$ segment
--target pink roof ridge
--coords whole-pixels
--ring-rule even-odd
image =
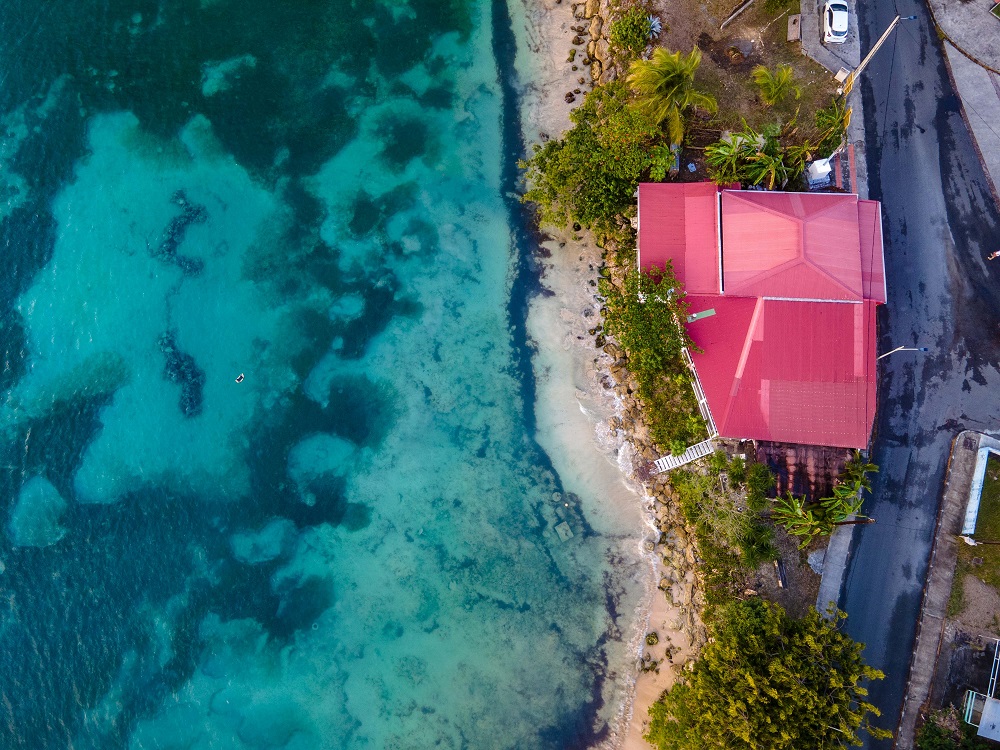
[[[861,301],[864,297],[858,224],[857,196],[844,194],[781,193],[726,190],[722,195],[723,268],[724,290],[728,293],[795,299],[819,299],[835,301]]]

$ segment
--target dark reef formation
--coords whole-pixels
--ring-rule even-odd
[[[178,190],[171,196],[171,201],[182,208],[182,213],[171,220],[164,233],[164,238],[156,248],[151,250],[152,256],[165,262],[172,263],[178,266],[184,274],[190,276],[199,274],[203,270],[204,262],[198,258],[182,255],[177,252],[178,248],[185,238],[188,228],[193,224],[201,224],[207,222],[208,214],[206,207],[192,202],[187,197],[183,190]]]
[[[174,333],[169,331],[160,336],[158,341],[159,347],[165,358],[164,374],[170,382],[180,383],[181,389],[180,408],[185,417],[193,417],[201,414],[203,399],[203,388],[205,377],[204,371],[199,368],[193,356],[182,351],[177,346]]]

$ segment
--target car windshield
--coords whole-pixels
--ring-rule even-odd
[[[830,9],[838,13],[844,13],[848,12],[848,6],[844,4],[834,3],[836,4],[831,4]]]

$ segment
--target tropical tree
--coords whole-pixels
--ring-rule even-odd
[[[753,79],[760,91],[761,100],[768,106],[777,105],[791,94],[797,100],[801,95],[801,89],[794,81],[794,72],[791,66],[786,64],[780,64],[772,71],[762,65],[755,66],[751,74]]]
[[[741,182],[745,176],[745,168],[747,160],[756,152],[756,144],[750,142],[745,134],[739,133],[724,133],[719,141],[706,147],[704,153],[710,176],[717,184],[724,185]]]
[[[776,186],[783,187],[787,184],[790,173],[784,161],[783,154],[777,149],[761,149],[748,158],[744,172],[748,181],[754,185],[764,185],[767,190],[773,190]]]
[[[809,142],[804,142],[796,145],[788,146],[784,149],[783,158],[789,180],[795,179],[804,172],[808,161],[812,159],[813,153],[815,149]]]
[[[829,621],[812,609],[801,619],[790,618],[781,607],[756,598],[724,606],[710,631],[711,636],[692,672],[687,674],[650,709],[651,723],[646,739],[661,750],[829,750],[859,744],[862,730],[878,740],[892,735],[870,723],[880,713],[866,698],[865,682],[885,677],[881,672],[864,663],[861,654],[864,647],[840,631],[839,623],[846,615],[833,609]]]
[[[583,104],[571,113],[573,127],[560,139],[553,139],[535,148],[533,156],[520,164],[526,173],[528,188],[523,200],[536,203],[540,207],[542,223],[564,226],[577,222],[585,227],[605,230],[615,225],[618,215],[635,207],[634,193],[641,178],[663,180],[670,162],[670,154],[659,127],[646,115],[630,105],[628,89],[621,82],[613,82],[596,88],[587,95]]]
[[[828,516],[825,508],[819,505],[808,506],[805,498],[796,496],[789,492],[783,496],[776,498],[771,514],[772,521],[777,525],[784,527],[789,534],[804,538],[800,544],[800,549],[807,547],[815,537],[831,534],[835,526]]]
[[[637,107],[655,123],[665,127],[671,146],[677,146],[683,141],[684,129],[684,116],[691,108],[700,107],[714,114],[717,110],[717,101],[710,95],[695,89],[694,77],[701,60],[701,53],[697,48],[687,55],[659,48],[654,51],[650,60],[637,60],[632,62],[627,80],[635,96]]]
[[[770,125],[757,132],[744,121],[742,132],[724,134],[719,141],[706,147],[705,156],[711,178],[719,184],[739,182],[755,185],[762,185],[770,190],[783,187],[801,175],[814,148],[807,142],[784,146],[785,142],[792,139],[797,132],[793,122],[780,129],[777,125]]]
[[[838,483],[834,489],[835,493],[839,485],[850,485],[853,495],[862,489],[870,491],[872,487],[868,474],[877,473],[879,469],[877,465],[866,460],[859,451],[855,450],[851,458],[846,464],[838,479]]]

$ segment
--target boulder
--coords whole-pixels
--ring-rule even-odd
[[[603,19],[600,15],[596,15],[592,18],[589,30],[589,34],[593,40],[599,40],[603,24]]]
[[[586,19],[591,19],[599,12],[600,6],[600,0],[586,0],[584,7],[583,17]]]
[[[594,51],[590,53],[592,57],[596,58],[605,68],[608,66],[608,62],[610,58],[610,47],[608,41],[604,39],[600,39],[596,42]]]

